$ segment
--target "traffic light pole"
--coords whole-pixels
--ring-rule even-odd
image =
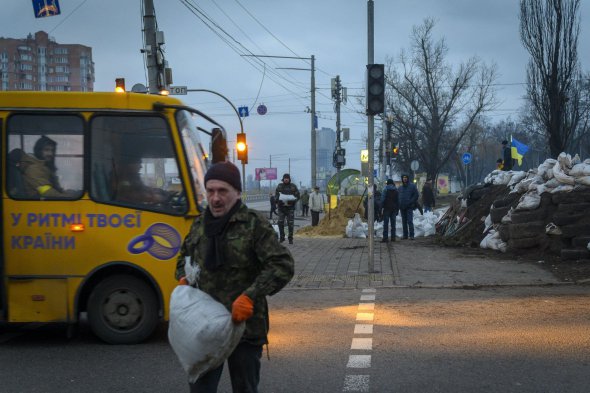
[[[368,167],[369,171],[368,188],[368,210],[367,214],[368,220],[368,273],[374,273],[374,191],[373,187],[374,181],[374,116],[370,114],[368,116]],[[374,4],[373,0],[368,0],[367,8],[368,30],[368,64],[374,64]]]
[[[169,82],[166,79],[166,74],[165,69],[166,63],[160,49],[160,42],[158,42],[158,37],[155,10],[153,0],[143,0],[144,8],[143,22],[144,34],[144,38],[146,46],[141,51],[146,54],[146,61],[148,77],[148,92],[151,94],[159,94],[161,90],[167,88]]]

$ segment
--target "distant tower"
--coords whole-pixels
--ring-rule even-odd
[[[332,164],[334,151],[336,143],[336,135],[335,131],[329,128],[323,127],[316,132],[316,156],[317,184],[322,190],[326,190],[327,183],[336,171]]]

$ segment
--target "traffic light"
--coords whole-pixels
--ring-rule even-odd
[[[237,141],[236,146],[237,154],[237,158],[242,161],[242,164],[247,164],[248,162],[248,146],[246,142],[246,134],[242,132],[237,134]]]
[[[367,69],[366,78],[367,82],[366,89],[366,115],[374,115],[383,114],[385,107],[385,94],[384,96],[385,89],[384,66],[383,64],[368,64]]]
[[[125,79],[123,78],[116,78],[115,81],[116,83],[115,92],[119,93],[123,93],[126,91],[125,88]]]

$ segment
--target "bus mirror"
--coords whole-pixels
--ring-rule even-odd
[[[213,128],[211,135],[211,143],[212,163],[214,163],[226,161],[228,154],[227,140],[226,136],[225,131],[219,128]]]

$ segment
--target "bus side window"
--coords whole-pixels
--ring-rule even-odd
[[[19,199],[79,199],[83,193],[83,121],[80,117],[72,115],[14,115],[9,120],[7,125],[8,135],[9,160],[8,167],[8,193],[11,197]]]

